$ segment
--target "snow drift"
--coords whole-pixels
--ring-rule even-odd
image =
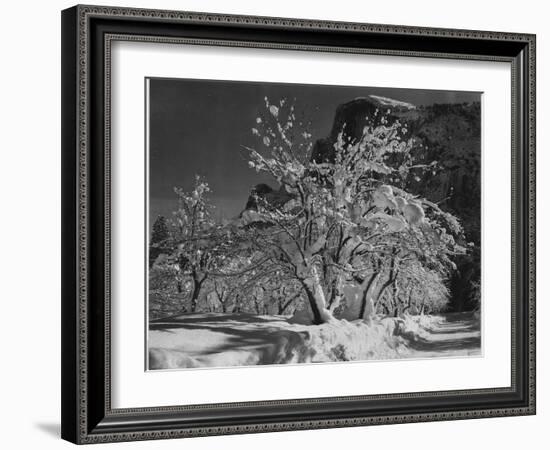
[[[149,337],[149,370],[164,369],[307,363],[346,361],[379,360],[414,357],[416,353],[410,344],[425,339],[430,330],[441,321],[441,317],[409,316],[402,318],[376,318],[369,323],[362,321],[335,320],[321,325],[309,325],[285,316],[258,316],[242,314],[192,314],[172,317],[151,322]]]

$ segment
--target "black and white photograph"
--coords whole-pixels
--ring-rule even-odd
[[[481,262],[481,92],[446,91],[186,79],[146,79],[148,193],[146,274],[148,322],[147,353],[148,370],[403,359],[480,356],[482,307]]]

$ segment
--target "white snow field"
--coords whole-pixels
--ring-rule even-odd
[[[153,321],[150,325],[148,340],[150,370],[187,368],[240,366],[274,364],[319,363],[324,362],[378,360],[405,358],[425,358],[481,355],[481,337],[478,317],[470,313],[452,314],[437,316],[406,316],[402,318],[375,318],[369,322],[336,320],[320,325],[299,324],[300,319],[287,316],[260,316],[245,314],[230,314],[208,313],[179,315]]]

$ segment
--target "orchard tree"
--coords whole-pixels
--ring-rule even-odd
[[[167,220],[163,215],[158,215],[153,225],[152,230],[150,241],[149,250],[149,268],[151,268],[159,255],[165,252],[169,239],[169,229]]]
[[[189,312],[195,312],[203,286],[212,271],[216,269],[216,263],[220,252],[216,231],[216,225],[211,217],[211,206],[208,200],[209,186],[207,182],[196,176],[194,187],[191,191],[186,191],[180,188],[174,190],[178,198],[178,209],[174,212],[173,253],[178,271],[178,275],[183,281],[190,278],[191,284],[190,305]]]
[[[462,250],[447,236],[447,231],[457,220],[424,199],[415,197],[400,187],[402,178],[422,167],[414,165],[412,140],[403,138],[408,132],[397,120],[391,123],[383,116],[377,125],[366,125],[360,138],[353,140],[341,133],[334,147],[334,162],[314,162],[311,157],[311,135],[304,124],[297,121],[293,105],[283,99],[275,105],[265,98],[265,112],[258,117],[252,132],[258,139],[258,145],[248,149],[250,168],[271,176],[291,199],[283,205],[270,204],[265,198],[257,196],[255,209],[243,214],[243,224],[249,227],[250,242],[256,251],[278,265],[300,285],[307,299],[313,322],[318,324],[334,320],[334,313],[346,300],[345,289],[348,284],[359,284],[367,297],[375,282],[386,276],[378,295],[383,295],[388,287],[396,281],[399,268],[408,258],[427,259],[448,259],[449,255]]]

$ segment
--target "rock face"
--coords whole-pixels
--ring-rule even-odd
[[[380,115],[375,113],[379,107],[375,101],[364,98],[359,98],[339,106],[336,111],[332,128],[328,137],[317,140],[314,145],[312,152],[312,160],[318,163],[329,162],[334,162],[334,144],[337,140],[339,134],[343,131],[344,135],[353,140],[360,137],[363,129],[368,122],[378,126]]]
[[[258,198],[267,202],[267,203],[276,207],[283,207],[288,201],[292,199],[292,196],[283,189],[275,190],[268,185],[263,183],[257,185],[253,188],[245,206],[245,210],[257,209]]]

